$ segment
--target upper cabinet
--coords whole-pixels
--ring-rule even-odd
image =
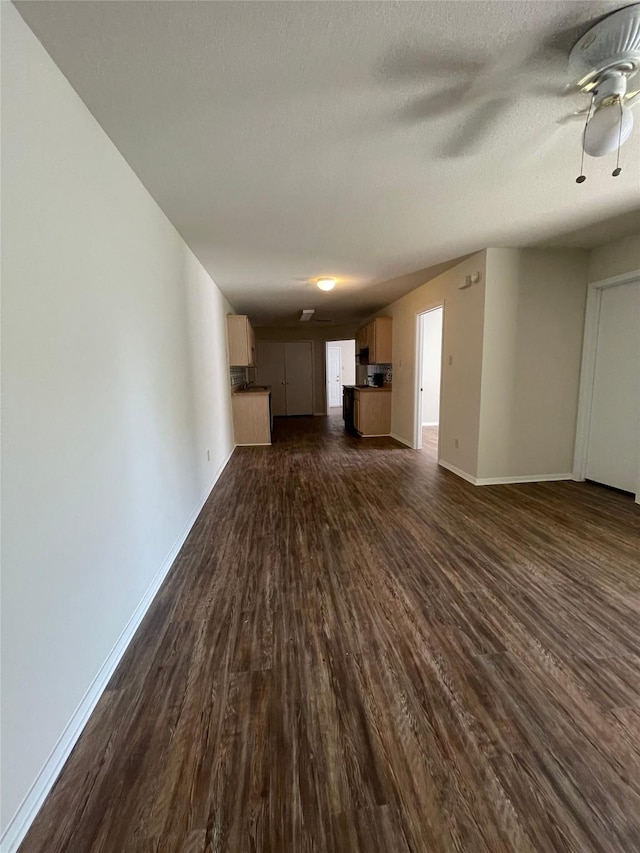
[[[392,318],[384,317],[379,317],[356,331],[356,351],[361,364],[392,364]]]
[[[248,317],[244,315],[229,315],[227,317],[227,329],[229,364],[231,366],[255,367],[255,334]]]

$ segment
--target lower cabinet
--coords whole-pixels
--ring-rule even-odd
[[[246,392],[240,391],[232,394],[232,411],[235,445],[271,445],[271,425],[270,392],[264,392],[250,391]]]
[[[391,391],[380,389],[354,389],[354,427],[361,436],[378,436],[389,435],[391,431]]]

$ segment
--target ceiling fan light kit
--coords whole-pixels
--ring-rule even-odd
[[[617,163],[612,175],[616,178],[622,171],[619,162],[620,148],[632,133],[634,122],[629,104],[640,94],[640,90],[629,91],[629,80],[637,75],[640,68],[640,4],[635,4],[615,12],[596,24],[581,37],[571,50],[569,58],[569,68],[573,79],[577,81],[572,88],[591,95],[591,103],[586,112],[586,120],[582,138],[582,158],[580,175],[575,181],[582,184],[586,179],[583,168],[585,152],[590,157],[602,157],[617,150]]]
[[[629,138],[634,125],[633,115],[630,109],[619,102],[616,104],[598,108],[587,125],[584,136],[584,149],[586,154],[592,157],[599,157],[612,153]]]

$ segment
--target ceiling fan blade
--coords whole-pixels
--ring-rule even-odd
[[[542,160],[554,147],[557,143],[563,130],[561,126],[556,125],[555,127],[546,127],[539,132],[529,136],[510,153],[507,158],[510,163],[526,163],[534,158],[538,161]]]
[[[579,121],[584,122],[590,110],[590,106],[580,110],[563,116],[556,120],[556,124],[563,125]],[[631,107],[640,102],[638,98],[640,95],[640,89],[626,94],[623,99],[625,106]]]
[[[528,89],[533,94],[540,97],[557,98],[564,98],[567,93],[566,88],[562,83],[555,84],[550,82],[544,83],[536,84]]]
[[[586,121],[586,117],[589,110],[585,109],[580,111],[568,114],[557,119],[556,124],[561,126],[563,125],[575,123],[579,122],[583,123]]]
[[[506,97],[497,97],[473,109],[458,126],[455,133],[448,139],[442,147],[440,153],[444,158],[455,158],[473,155],[480,149],[486,137],[497,120],[511,104],[511,99]]]
[[[481,72],[473,76],[466,99],[490,101],[497,97],[521,97],[522,93],[531,92],[539,96],[554,98],[562,95],[567,76],[567,56],[543,43],[533,50],[524,38],[517,38],[503,48]]]
[[[486,59],[479,56],[467,56],[462,58],[453,54],[427,52],[419,47],[406,45],[394,48],[381,62],[377,70],[377,77],[390,82],[403,82],[409,79],[424,81],[430,77],[460,75],[467,77],[480,72],[486,65]]]
[[[419,122],[445,115],[458,110],[467,88],[466,84],[460,84],[414,100],[410,102],[400,109],[400,114],[407,122]]]
[[[595,20],[591,11],[587,11],[582,22],[565,26],[557,25],[542,38],[537,48],[531,56],[532,60],[543,69],[551,73],[559,72],[566,77],[568,73],[568,67],[569,53],[578,40],[592,27],[596,20],[606,17],[606,13],[595,18]]]

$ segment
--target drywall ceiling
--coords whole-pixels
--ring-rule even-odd
[[[295,317],[301,308],[317,308],[317,317],[345,321],[377,310],[456,258],[486,246],[528,245],[626,213],[637,205],[640,176],[640,126],[623,149],[623,174],[612,179],[613,158],[587,161],[587,182],[578,186],[581,124],[558,124],[558,120],[585,105],[584,97],[561,95],[556,61],[597,18],[625,4],[617,2],[508,2],[100,2],[46,2],[17,2],[17,7],[65,75],[234,306],[262,323]],[[332,273],[340,282],[333,293],[319,293],[312,279]]]
[[[639,252],[640,250],[640,208],[610,218],[579,229],[563,232],[540,244],[549,247],[594,247],[602,245],[617,239],[638,235]]]

